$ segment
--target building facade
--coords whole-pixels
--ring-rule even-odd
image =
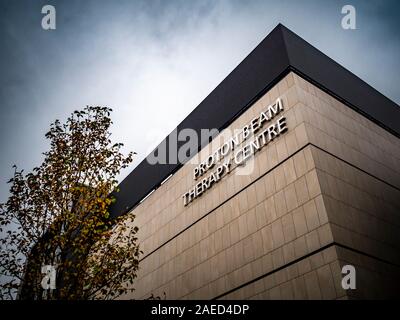
[[[249,60],[265,53],[265,45],[275,46],[276,34],[283,35],[286,56],[291,67],[271,75],[269,84],[258,80],[253,83],[243,82],[243,86],[264,87],[255,94],[249,93],[240,113],[234,110],[211,142],[202,146],[198,153],[191,155],[200,161],[189,161],[159,174],[156,188],[142,201],[132,201],[127,211],[136,215],[135,225],[139,227],[138,237],[143,254],[134,293],[123,298],[145,299],[152,295],[174,299],[316,299],[385,298],[396,297],[400,278],[400,141],[398,133],[400,114],[398,107],[325,56],[307,50],[316,50],[282,26],[278,26],[224,82],[241,77]],[[233,132],[243,132],[244,127],[251,128],[252,123],[256,130],[248,139],[239,139],[232,150],[199,176],[198,165],[220,150]],[[356,288],[342,288],[343,268],[347,265],[354,266]],[[252,60],[254,73],[268,72],[267,65],[258,65]],[[122,197],[129,198],[128,182],[121,183]],[[318,66],[311,70],[301,69],[301,64],[314,63]],[[217,170],[229,161],[229,168]],[[207,178],[206,187],[200,185],[203,178]],[[264,122],[259,122],[262,114],[267,114]],[[318,68],[326,69],[324,74],[318,74]],[[137,172],[126,178],[133,181]],[[277,59],[267,62],[276,65]]]

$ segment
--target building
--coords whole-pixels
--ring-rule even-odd
[[[130,212],[135,214],[143,254],[134,294],[123,298],[145,299],[152,295],[175,299],[301,299],[387,298],[397,296],[400,270],[400,110],[398,106],[282,25],[278,25],[176,129],[178,133],[186,127],[199,132],[204,128],[217,128],[222,132],[210,142],[203,143],[196,152],[204,164],[202,168],[189,162],[150,165],[145,159],[121,184],[116,204],[112,209],[113,216]],[[223,133],[258,125],[257,119],[272,106],[274,110],[254,133],[262,141],[261,132],[267,134],[264,145],[254,145],[254,138],[242,141],[229,153],[212,167],[207,168],[207,159],[221,149],[218,139]],[[344,290],[342,268],[347,265],[355,266],[356,288]],[[172,132],[155,151],[166,146],[168,159],[175,156],[169,147],[173,144]],[[240,150],[242,159],[248,156],[250,162],[237,166],[233,159]],[[219,169],[230,154],[233,158],[228,172]],[[272,124],[276,130],[268,135],[268,129]],[[202,186],[203,177],[209,179]]]

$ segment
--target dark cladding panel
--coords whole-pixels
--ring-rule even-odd
[[[326,90],[364,115],[395,134],[400,135],[400,109],[398,105],[387,98],[362,80],[308,43],[290,30],[282,25],[282,30],[284,37],[291,66],[301,75],[306,76],[307,80]]]

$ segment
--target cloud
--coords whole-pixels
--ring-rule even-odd
[[[277,24],[281,22],[395,101],[400,102],[399,81],[399,20],[394,10],[395,2],[374,4],[363,1],[352,1],[357,10],[358,30],[345,32],[340,26],[342,1],[321,2],[317,1],[135,1],[54,1],[57,12],[57,30],[45,31],[40,28],[41,8],[46,1],[1,2],[0,37],[2,51],[0,55],[0,81],[1,117],[0,129],[2,153],[0,160],[0,201],[5,200],[7,195],[6,181],[12,173],[11,166],[14,162],[28,170],[40,163],[41,153],[47,146],[44,135],[50,123],[57,118],[64,119],[75,109],[91,104],[113,107],[113,138],[126,144],[124,149],[139,152],[135,163],[120,176],[125,177],[139,161],[182,121]]]

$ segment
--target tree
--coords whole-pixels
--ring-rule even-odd
[[[19,289],[18,298],[39,299],[112,299],[133,290],[132,285],[138,269],[140,251],[136,236],[138,228],[133,226],[134,216],[130,214],[112,219],[109,213],[109,206],[115,201],[114,192],[118,191],[116,177],[122,168],[126,168],[134,156],[132,152],[125,156],[121,153],[122,143],[111,144],[109,128],[112,123],[110,118],[111,108],[88,106],[82,110],[73,112],[63,125],[58,119],[51,125],[46,137],[50,142],[49,151],[45,152],[43,163],[26,175],[15,166],[14,176],[10,181],[10,196],[7,202],[0,204],[0,231],[4,236],[0,240],[0,273],[3,277],[0,294],[3,299],[14,298]],[[44,290],[42,284],[43,279],[42,268],[45,264],[52,266],[56,269],[56,290]]]

